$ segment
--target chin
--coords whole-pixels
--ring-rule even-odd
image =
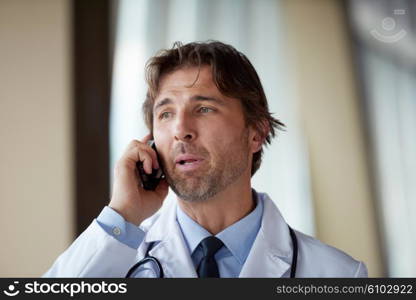
[[[205,178],[198,180],[193,180],[185,182],[176,182],[176,184],[170,186],[172,189],[179,198],[185,201],[190,202],[201,202],[206,201],[213,197],[226,188],[225,186],[220,184],[216,181],[205,181]]]

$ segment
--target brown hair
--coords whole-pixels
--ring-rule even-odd
[[[261,83],[257,73],[247,57],[230,45],[225,44],[217,41],[208,41],[206,42],[197,42],[189,43],[184,45],[180,42],[175,42],[172,48],[167,50],[162,50],[149,60],[146,66],[146,79],[148,86],[148,90],[145,101],[143,105],[143,112],[146,124],[150,131],[153,132],[153,105],[159,89],[159,82],[162,76],[178,69],[191,66],[196,66],[200,68],[203,64],[211,66],[213,80],[220,92],[229,97],[239,99],[242,103],[246,125],[251,126],[264,138],[264,144],[270,144],[277,130],[282,129],[286,126],[277,119],[275,119],[269,111],[266,97]],[[253,155],[251,174],[253,176],[260,166],[263,152],[263,148]]]

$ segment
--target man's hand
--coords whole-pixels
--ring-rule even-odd
[[[142,141],[135,140],[131,141],[123,155],[116,165],[114,172],[114,182],[111,200],[109,206],[123,216],[126,221],[138,225],[145,219],[153,215],[161,206],[168,193],[168,186],[166,179],[162,179],[154,191],[144,190],[141,185],[140,179],[136,169],[136,164],[139,160],[143,162],[143,167],[146,173],[151,174],[153,168],[157,169],[159,166],[156,153],[147,143],[150,139],[152,135],[148,134]]]

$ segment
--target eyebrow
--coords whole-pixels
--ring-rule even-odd
[[[214,102],[220,105],[224,105],[225,104],[223,100],[214,97],[198,95],[195,95],[191,97],[190,100],[195,101],[207,101]],[[172,99],[168,98],[164,98],[164,99],[156,103],[153,110],[155,112],[163,106],[173,103]]]

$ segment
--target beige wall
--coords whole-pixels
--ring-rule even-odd
[[[354,79],[352,62],[340,1],[328,0],[284,0],[284,14],[287,24],[287,49],[291,56],[292,74],[296,83],[296,91],[304,128],[307,137],[310,159],[317,237],[327,243],[344,250],[355,258],[365,261],[368,267],[370,276],[381,276],[383,272],[376,229],[375,214],[370,191],[369,176],[365,158],[364,136],[359,117],[359,104]]]
[[[1,233],[0,262],[0,276],[38,276],[45,272],[55,258],[68,244],[73,237],[72,178],[70,83],[70,63],[69,0],[0,0],[0,134],[1,138],[0,157],[0,229]]]

